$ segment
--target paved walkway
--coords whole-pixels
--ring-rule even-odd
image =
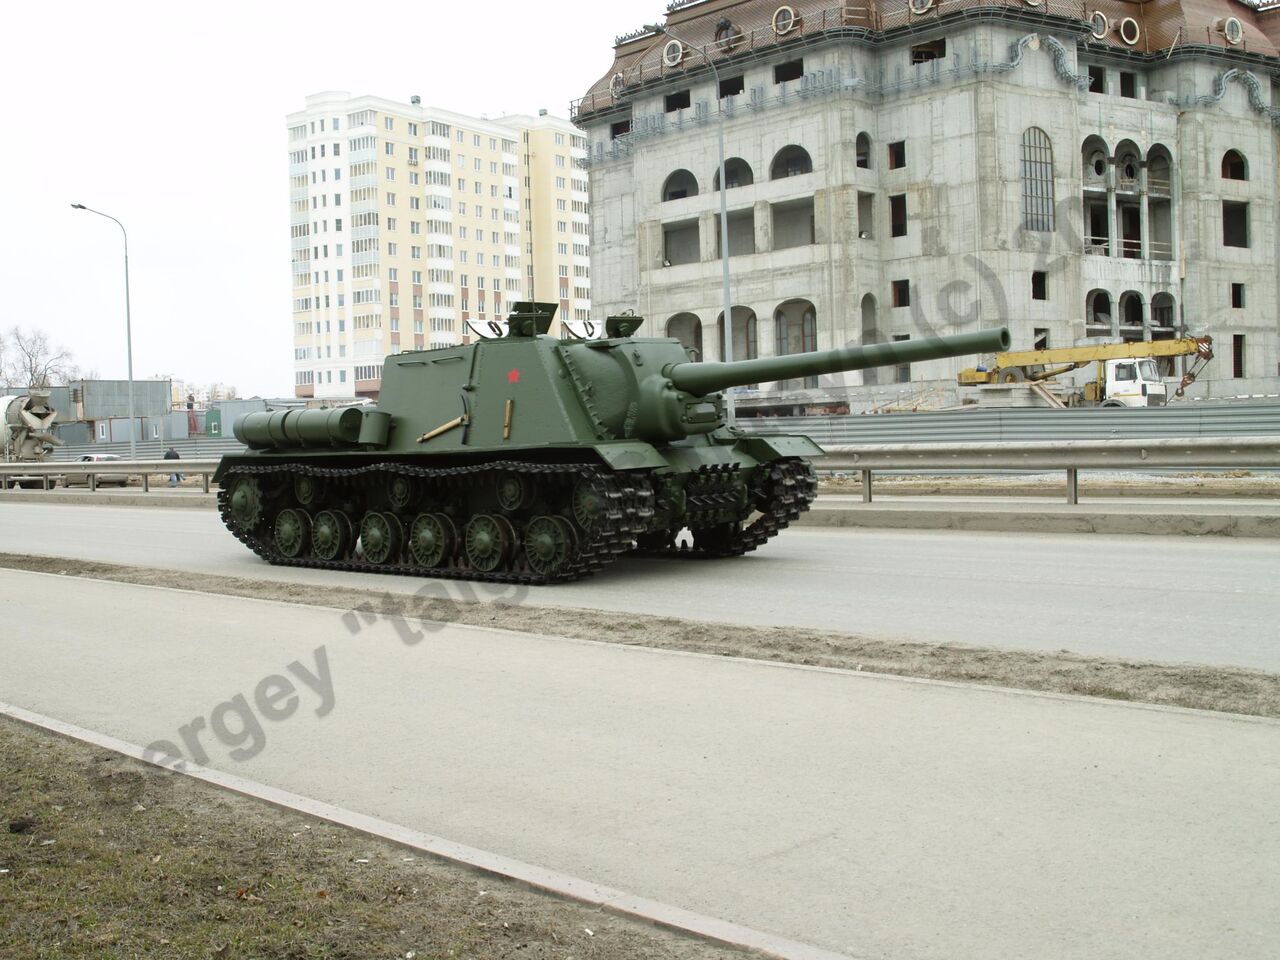
[[[1259,958],[1280,955],[1280,723],[1016,693],[490,631],[352,620],[335,611],[0,570],[0,699],[138,744],[165,738],[190,756],[182,731],[221,769],[456,841],[856,957],[929,958]]]

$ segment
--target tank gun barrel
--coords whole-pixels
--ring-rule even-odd
[[[727,362],[692,362],[673,364],[664,371],[675,387],[692,395],[700,396],[734,386],[765,381],[785,380],[874,367],[889,366],[966,355],[1008,351],[1011,341],[1007,327],[998,327],[971,333],[839,348],[831,350]]]

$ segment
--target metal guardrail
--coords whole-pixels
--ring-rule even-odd
[[[1026,470],[1038,472],[1066,470],[1067,503],[1078,504],[1078,470],[1087,469],[1229,468],[1240,469],[1280,467],[1280,436],[1254,436],[1009,442],[831,445],[816,462],[818,469],[830,472],[856,471],[861,473],[864,502],[872,501],[874,471]],[[96,490],[98,476],[140,476],[144,492],[150,490],[150,477],[178,472],[201,476],[203,492],[210,492],[210,477],[217,469],[221,459],[208,459],[22,463],[0,464],[0,486],[7,488],[17,477],[25,480],[40,479],[46,491],[68,474],[87,476],[90,490]]]
[[[834,472],[853,471],[861,472],[864,502],[872,501],[872,472],[890,470],[946,471],[959,469],[1048,471],[1065,469],[1067,503],[1078,504],[1078,473],[1080,469],[1230,468],[1237,469],[1280,467],[1280,437],[1214,438],[1029,442],[846,445],[830,446],[816,462],[817,469]]]
[[[78,462],[74,461],[45,461],[37,463],[0,463],[0,486],[6,489],[18,479],[29,481],[39,479],[43,490],[50,490],[67,475],[86,475],[90,491],[96,491],[99,477],[105,475],[115,476],[140,477],[144,492],[149,491],[151,477],[159,475],[167,476],[176,473],[202,476],[202,492],[210,492],[210,478],[220,464],[220,458],[198,459]]]
[[[815,417],[739,418],[738,426],[753,434],[807,434],[821,445],[835,444],[926,443],[946,442],[965,443],[1218,437],[1280,436],[1280,402],[1193,402],[1183,399],[1164,407],[1138,408],[971,408],[941,412],[901,412],[883,415],[842,415]]]

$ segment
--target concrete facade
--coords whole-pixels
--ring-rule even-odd
[[[648,318],[650,335],[676,335],[706,359],[720,359],[722,302],[717,179],[717,121],[724,123],[735,359],[958,332],[1007,323],[1016,349],[1079,344],[1090,338],[1137,340],[1210,333],[1218,352],[1204,376],[1219,380],[1271,378],[1279,374],[1280,334],[1277,317],[1277,110],[1271,74],[1280,62],[1248,7],[1221,5],[1248,22],[1248,53],[1225,41],[1153,50],[1153,39],[1130,45],[1113,27],[1134,4],[1108,3],[1110,32],[1095,41],[1084,5],[932,6],[916,17],[904,3],[860,8],[722,0],[672,4],[662,33],[647,28],[618,41],[614,67],[575,107],[575,120],[590,139],[594,304],[599,315],[634,309]],[[949,378],[972,357],[740,390],[740,405],[783,412],[841,410],[874,384]],[[720,88],[698,49],[715,61]]]

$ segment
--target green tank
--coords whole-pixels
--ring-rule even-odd
[[[687,557],[725,557],[754,550],[806,510],[817,492],[811,458],[821,449],[804,436],[754,436],[726,426],[721,391],[730,386],[1009,349],[1006,329],[734,362],[693,362],[677,339],[633,337],[642,320],[632,315],[608,318],[605,339],[562,341],[547,335],[555,304],[519,303],[503,336],[468,345],[386,356],[379,404],[374,406],[256,412],[238,418],[233,432],[249,451],[224,457],[215,476],[223,521],[240,540],[269,563],[337,569],[529,583],[568,581],[588,575],[628,551]]]

